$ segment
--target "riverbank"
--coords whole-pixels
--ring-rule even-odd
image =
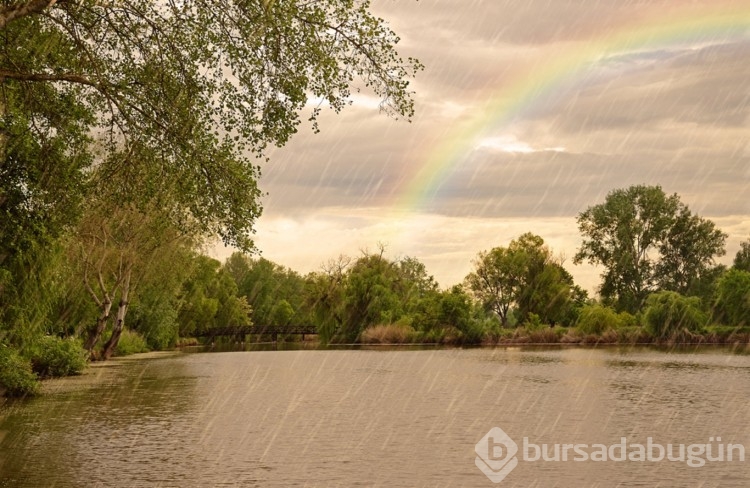
[[[575,328],[542,326],[533,328],[521,327],[510,329],[501,328],[476,334],[467,334],[457,330],[448,328],[435,332],[424,333],[411,328],[397,325],[379,325],[365,330],[360,337],[361,344],[427,344],[468,345],[545,344],[589,345],[598,344],[629,345],[687,345],[700,344],[723,345],[750,345],[750,327],[710,326],[699,332],[681,330],[666,337],[656,337],[643,326],[630,326],[606,330],[601,333],[588,333]]]

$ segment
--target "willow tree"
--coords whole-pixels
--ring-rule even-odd
[[[402,59],[395,49],[399,39],[383,20],[370,13],[368,1],[187,0],[183,1],[22,0],[0,6],[0,90],[17,96],[2,96],[0,147],[5,154],[22,140],[6,128],[20,124],[36,133],[34,138],[83,134],[92,137],[83,153],[96,156],[103,173],[135,173],[137,186],[122,192],[121,199],[138,201],[144,193],[160,193],[163,182],[171,182],[168,195],[175,200],[173,217],[178,224],[199,222],[204,233],[217,234],[227,243],[246,249],[252,248],[252,228],[261,211],[258,186],[259,162],[270,145],[283,145],[297,129],[303,117],[308,117],[315,129],[322,105],[339,112],[348,102],[351,91],[366,87],[380,97],[383,111],[408,118],[414,112],[407,81],[421,66],[415,59]],[[62,120],[36,116],[47,100],[73,99],[80,116]],[[93,185],[106,185],[106,177]]]

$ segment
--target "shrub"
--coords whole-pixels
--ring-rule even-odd
[[[649,343],[653,342],[653,339],[649,332],[643,327],[635,325],[622,325],[617,331],[617,342],[621,344],[636,344]]]
[[[541,329],[550,328],[541,322],[540,316],[534,313],[529,313],[527,318],[523,325],[524,329],[529,333],[536,331],[540,331]]]
[[[507,343],[510,342],[515,335],[516,332],[515,329],[500,328],[496,327],[491,327],[493,328],[489,328],[485,338],[485,342],[489,344]]]
[[[144,337],[134,331],[127,329],[123,329],[116,348],[115,353],[116,356],[125,356],[140,353],[147,352],[150,350]]]
[[[471,320],[466,323],[464,327],[460,332],[460,342],[463,344],[480,344],[486,337],[486,331],[485,324],[483,321]]]
[[[444,342],[446,333],[444,328],[435,328],[423,333],[422,338],[422,342],[427,343],[434,343],[439,344]]]
[[[40,377],[59,377],[79,374],[86,368],[88,353],[82,346],[79,340],[71,338],[65,339],[52,336],[44,336],[33,348],[31,361],[33,369]]]
[[[533,343],[544,344],[555,344],[560,343],[563,336],[567,331],[566,329],[559,327],[543,327],[538,329],[529,331],[527,327],[529,340]]]
[[[11,397],[20,397],[37,394],[39,391],[38,377],[34,374],[30,361],[20,356],[17,351],[4,345],[0,344],[0,388],[5,390],[5,395]]]
[[[373,344],[401,344],[414,342],[417,337],[417,332],[411,327],[406,325],[392,324],[384,325],[382,324],[369,327],[362,332],[361,337],[361,342]]]
[[[664,339],[679,335],[692,338],[692,334],[700,332],[707,322],[707,316],[700,308],[700,299],[696,297],[685,297],[675,292],[667,291],[662,291],[649,296],[646,302],[646,307],[644,318],[647,331],[658,339]]]
[[[577,330],[584,335],[600,335],[608,330],[620,328],[623,318],[612,309],[601,305],[600,304],[582,306],[576,326]]]

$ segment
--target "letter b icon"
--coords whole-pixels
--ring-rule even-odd
[[[518,464],[518,460],[516,456],[518,449],[517,445],[503,430],[498,427],[494,427],[476,444],[475,449],[477,456],[475,459],[475,464],[492,482],[497,483],[501,482]]]

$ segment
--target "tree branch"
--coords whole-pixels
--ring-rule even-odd
[[[22,81],[43,82],[52,82],[61,81],[86,85],[99,89],[101,86],[84,75],[68,73],[53,74],[39,73],[21,73],[4,69],[0,69],[0,78],[14,79]]]
[[[30,15],[39,13],[54,6],[59,0],[32,0],[25,3],[18,3],[0,8],[0,29],[6,28],[7,24],[17,19],[25,17]]]

